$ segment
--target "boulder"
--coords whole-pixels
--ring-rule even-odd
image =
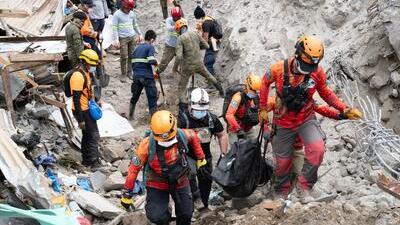
[[[131,212],[133,213],[128,213],[123,216],[122,220],[122,224],[125,225],[133,225],[131,224],[140,225],[146,225],[148,224],[146,216],[143,212]]]
[[[125,149],[124,151],[123,146],[115,142],[113,142],[103,147],[101,152],[102,156],[107,162],[111,162],[111,163],[124,158],[126,154]]]
[[[388,83],[389,79],[388,77],[383,75],[384,74],[378,74],[380,75],[375,75],[375,76],[371,78],[370,83],[370,87],[374,89],[379,89],[383,87]]]
[[[114,190],[121,189],[124,187],[125,181],[125,180],[121,172],[120,171],[116,171],[109,176],[104,183],[104,187],[103,185],[105,191],[109,191]]]
[[[390,77],[391,82],[396,86],[399,86],[400,84],[400,76],[399,72],[395,70],[396,71],[391,72]]]
[[[118,172],[119,170],[122,174],[122,175],[126,176],[128,173],[128,169],[131,161],[129,160],[122,160],[120,164],[118,166]]]
[[[94,191],[98,191],[103,189],[103,186],[107,178],[107,176],[101,172],[99,171],[97,171],[90,176],[90,181],[94,190]]]

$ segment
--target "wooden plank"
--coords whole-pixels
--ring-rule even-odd
[[[12,64],[8,66],[10,68],[10,72],[14,72],[22,70],[27,69],[33,68],[39,66],[46,65],[49,63],[47,62],[28,62],[24,63],[20,63]]]
[[[29,62],[58,62],[63,60],[63,58],[61,54],[45,53],[25,53],[21,54],[17,53],[18,54],[10,54],[9,56],[10,62],[14,63]]]
[[[35,94],[35,96],[39,101],[43,101],[48,104],[55,106],[61,109],[65,108],[66,106],[66,104],[53,99],[48,98],[44,96],[37,94]]]
[[[7,68],[1,68],[0,71],[1,77],[2,75],[2,80],[4,92],[7,108],[11,115],[14,126],[15,124],[15,112],[14,112],[12,96],[11,89],[10,76],[9,72]]]
[[[0,42],[15,43],[33,42],[48,41],[65,41],[67,37],[63,36],[38,36],[36,37],[0,37]]]
[[[378,176],[377,185],[384,191],[390,194],[399,199],[400,199],[400,182],[393,179],[389,178],[382,173],[379,173]]]
[[[0,17],[17,18],[24,18],[30,16],[30,15],[26,10],[14,9],[0,9]]]

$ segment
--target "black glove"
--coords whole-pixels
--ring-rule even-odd
[[[211,173],[212,173],[211,169],[209,165],[203,165],[205,166],[201,166],[197,171],[199,175],[200,174],[203,178],[209,179],[207,180],[212,180],[212,178]]]
[[[237,138],[240,139],[245,139],[245,132],[241,130],[240,129],[237,133]]]

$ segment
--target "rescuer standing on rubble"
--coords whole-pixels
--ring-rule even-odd
[[[216,115],[209,111],[209,96],[205,89],[197,88],[191,92],[189,105],[187,109],[179,112],[178,127],[182,128],[193,129],[199,138],[207,163],[206,170],[201,171],[207,173],[197,173],[197,181],[196,176],[192,176],[190,180],[191,189],[194,199],[200,195],[204,207],[201,209],[208,209],[208,202],[212,184],[211,171],[212,173],[212,164],[211,141],[213,136],[217,137],[221,154],[222,155],[226,154],[228,150],[228,137],[221,122]],[[194,158],[193,154],[188,156]]]
[[[133,10],[135,6],[134,0],[121,0],[122,7],[114,13],[112,20],[113,28],[113,38],[114,42],[113,44],[116,48],[120,48],[120,64],[121,70],[120,81],[124,83],[127,77],[132,77],[132,72],[131,61],[134,48],[136,44],[142,42],[142,34],[137,23],[136,15]]]
[[[199,170],[205,167],[207,163],[198,138],[193,130],[185,130],[177,128],[177,121],[170,111],[162,110],[153,114],[150,126],[152,131],[149,137],[144,138],[140,143],[136,150],[129,167],[125,185],[127,190],[121,199],[121,205],[128,209],[133,205],[131,190],[135,188],[135,182],[140,171],[144,166],[143,173],[143,181],[146,187],[146,215],[150,222],[160,225],[168,225],[171,219],[171,214],[167,207],[171,196],[175,203],[176,221],[176,225],[190,225],[193,212],[193,205],[188,176],[190,170],[187,159],[188,147],[190,146],[197,160],[196,164]]]
[[[313,198],[316,193],[310,191],[317,181],[318,175],[317,176],[318,168],[323,160],[324,150],[324,142],[323,138],[324,134],[315,116],[313,94],[317,91],[324,101],[345,115],[348,119],[358,119],[362,117],[361,112],[355,108],[350,108],[342,102],[326,84],[326,74],[319,65],[324,55],[324,47],[322,42],[315,36],[306,35],[299,38],[295,46],[295,56],[283,61],[279,61],[271,65],[270,69],[266,73],[262,80],[262,86],[260,92],[260,118],[267,123],[268,121],[268,101],[270,84],[275,83],[277,92],[276,107],[273,114],[273,120],[274,136],[272,140],[273,151],[276,159],[276,165],[275,172],[276,178],[275,191],[278,196],[286,198],[291,187],[291,175],[293,148],[297,135],[299,135],[305,146],[305,160],[301,174],[298,178],[298,186],[300,193],[300,198],[304,203]]]
[[[88,18],[84,12],[78,11],[74,13],[73,14],[73,18],[71,22],[66,26],[65,30],[67,49],[68,58],[71,64],[72,68],[73,68],[77,67],[80,63],[80,61],[79,57],[82,52],[84,49],[84,44],[80,30],[83,25],[84,21]]]
[[[93,77],[99,62],[99,58],[96,52],[90,49],[87,49],[82,51],[79,57],[81,61],[81,65],[71,76],[69,81],[73,100],[72,109],[74,117],[78,121],[79,127],[82,131],[81,151],[82,153],[83,165],[95,168],[100,167],[100,163],[98,147],[98,142],[100,138],[99,132],[96,120],[93,120],[89,112],[89,99],[95,99],[92,86],[92,77]],[[101,106],[100,102],[97,103]]]
[[[187,97],[186,92],[187,85],[191,76],[197,73],[206,78],[209,82],[215,86],[221,96],[224,96],[224,91],[221,85],[210,73],[203,64],[200,52],[201,49],[208,49],[209,46],[205,40],[201,36],[201,35],[194,31],[188,31],[188,25],[186,20],[183,18],[176,22],[176,30],[180,35],[177,42],[176,49],[176,62],[173,69],[174,72],[178,72],[179,65],[181,69],[180,80],[178,86],[178,95],[180,102],[180,108],[186,108],[187,101]]]

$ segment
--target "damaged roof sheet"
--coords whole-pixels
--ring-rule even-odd
[[[29,35],[36,36],[54,36],[60,33],[63,21],[63,0],[0,0],[0,8],[25,10],[31,15],[25,18],[4,18],[5,22],[13,29],[17,29]]]

